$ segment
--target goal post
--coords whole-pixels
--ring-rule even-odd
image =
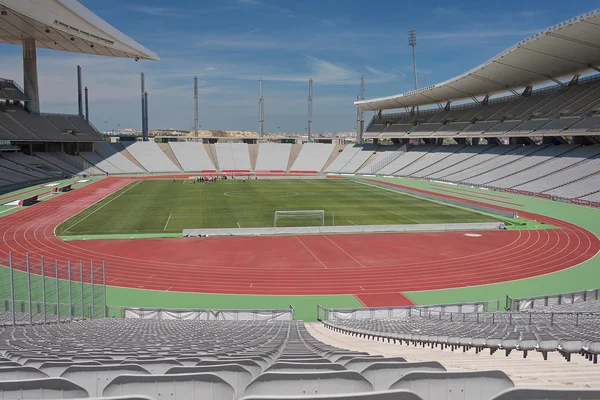
[[[293,219],[305,221],[314,221],[320,223],[321,226],[325,226],[325,210],[286,210],[284,211],[275,211],[274,216],[274,226],[276,229],[279,220],[284,219]]]

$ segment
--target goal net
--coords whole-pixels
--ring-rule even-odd
[[[325,214],[324,210],[287,210],[285,211],[275,211],[274,218],[274,227],[278,227],[278,224],[285,226],[325,226]],[[293,222],[297,220],[300,224]]]

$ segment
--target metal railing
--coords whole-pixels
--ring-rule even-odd
[[[140,319],[177,320],[204,320],[211,321],[234,320],[251,320],[255,321],[264,320],[293,320],[295,316],[295,310],[291,304],[288,309],[259,309],[255,310],[249,309],[187,309],[132,307],[107,306],[106,311],[107,317],[119,318]]]
[[[38,322],[44,323],[77,319],[98,318],[107,316],[106,299],[106,279],[104,263],[94,265],[93,261],[59,261],[27,254],[22,258],[13,257],[12,251],[7,258],[0,263],[7,267],[0,267],[0,301],[3,306],[4,315],[0,319],[0,325],[32,324]]]
[[[566,305],[592,301],[596,301],[600,300],[600,289],[591,289],[589,290],[539,296],[519,298],[514,299],[507,295],[506,298],[506,306],[507,310],[516,311],[525,311],[539,309],[543,309],[544,307]]]
[[[392,319],[410,317],[410,316],[437,315],[436,313],[445,315],[456,314],[483,313],[499,310],[500,304],[500,300],[489,300],[491,301],[457,303],[436,305],[410,306],[385,307],[365,308],[328,308],[317,304],[317,319],[320,321],[329,321],[338,319],[342,320],[353,319]]]

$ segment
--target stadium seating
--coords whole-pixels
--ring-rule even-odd
[[[23,91],[17,83],[12,80],[0,78],[0,99],[4,100],[25,101],[29,100],[28,96],[25,95]]]
[[[325,322],[327,326],[337,331],[367,338],[392,340],[396,343],[416,344],[455,349],[462,348],[466,351],[473,348],[477,353],[487,348],[492,355],[498,350],[503,350],[507,355],[514,351],[522,351],[525,358],[530,351],[541,352],[546,359],[549,352],[560,352],[569,362],[573,354],[581,354],[596,363],[600,347],[600,332],[598,328],[600,313],[588,314],[588,310],[598,310],[597,301],[586,306],[586,313],[577,313],[567,307],[563,309],[553,309],[554,313],[511,312],[505,313],[457,313],[427,312],[396,319],[337,319]]]
[[[440,362],[408,362],[402,357],[372,356],[364,352],[346,350],[324,344],[311,336],[302,322],[288,321],[221,321],[187,320],[101,319],[67,323],[0,328],[3,355],[0,359],[0,398],[91,398],[154,399],[166,397],[173,399],[209,398],[214,399],[310,399],[316,397],[332,399],[454,399],[452,392],[460,393],[461,399],[490,399],[513,391],[513,381],[501,371],[448,372]],[[369,336],[385,335],[392,331],[403,332],[418,326],[425,332],[452,328],[453,332],[470,331],[461,324],[452,324],[448,321],[424,321],[409,319],[400,326],[396,320],[349,320],[328,326],[348,333],[359,325],[378,330]],[[556,391],[547,391],[548,396],[556,395]]]
[[[350,174],[354,173],[371,157],[378,146],[376,145],[347,145],[339,156],[322,172],[337,173],[343,173]]]
[[[292,145],[284,143],[260,143],[258,150],[258,155],[255,170],[257,172],[285,172],[287,167]]]
[[[395,175],[402,176],[421,176],[420,172],[455,153],[461,150],[465,146],[461,145],[450,145],[448,146],[440,146],[393,174]]]
[[[95,149],[99,156],[100,156],[116,168],[124,173],[139,173],[146,172],[126,158],[120,151],[109,143],[103,142],[95,145]],[[120,149],[123,150],[123,146],[119,145]],[[103,169],[102,167],[99,168]]]
[[[303,145],[301,150],[290,170],[290,172],[318,172],[322,170],[334,150],[335,145],[330,144],[307,143]]]
[[[436,145],[425,145],[421,146],[416,146],[406,153],[393,161],[378,171],[376,172],[381,175],[392,175],[418,160],[438,146]]]
[[[204,146],[201,142],[170,142],[169,144],[177,159],[185,172],[200,172],[204,171],[209,172],[214,172],[216,169],[209,157]]]
[[[600,104],[600,74],[581,79],[567,87],[557,85],[536,90],[526,97],[511,95],[490,100],[485,106],[478,102],[458,105],[449,109],[437,109],[423,110],[418,114],[406,113],[375,116],[368,125],[363,137],[368,138],[446,137],[451,136],[477,136],[486,137],[539,135],[557,135],[563,132],[575,131],[580,133],[600,128],[599,119],[589,114],[598,111]]]
[[[251,168],[248,145],[244,143],[217,143],[215,146],[219,167],[222,172],[250,172]]]
[[[153,140],[148,142],[135,142],[128,144],[126,148],[145,169],[150,172],[180,172],[180,170],[167,156]]]

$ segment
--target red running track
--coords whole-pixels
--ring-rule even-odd
[[[104,240],[64,242],[55,237],[54,230],[59,223],[137,179],[110,177],[0,219],[1,244],[0,253],[4,258],[10,250],[19,259],[29,253],[34,264],[42,256],[64,263],[68,260],[93,260],[96,264],[106,260],[107,283],[113,286],[190,292],[287,295],[354,294],[368,306],[399,304],[406,300],[399,292],[470,286],[520,279],[553,272],[574,266],[594,256],[600,249],[600,242],[595,235],[575,225],[548,217],[522,212],[523,217],[545,222],[561,228],[550,230],[469,232],[480,236],[465,236],[465,232],[351,235],[317,235],[309,236]]]

